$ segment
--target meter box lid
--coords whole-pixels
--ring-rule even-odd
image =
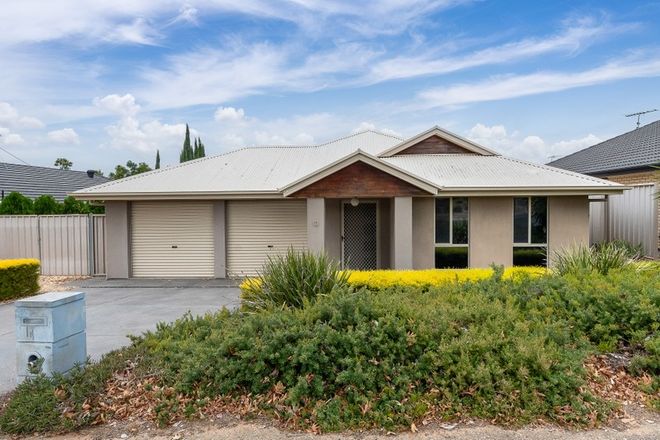
[[[73,292],[66,291],[62,292],[50,292],[18,300],[15,301],[15,306],[18,307],[54,308],[68,303],[84,299],[85,295],[84,292]]]
[[[16,328],[16,342],[40,342],[53,343],[81,332],[85,331],[85,294],[81,292],[51,292],[15,302]]]

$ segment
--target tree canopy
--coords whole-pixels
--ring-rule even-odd
[[[58,167],[62,170],[70,170],[73,165],[73,162],[65,158],[57,158],[54,163],[54,166]]]

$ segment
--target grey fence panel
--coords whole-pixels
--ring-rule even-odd
[[[105,215],[54,215],[52,216],[0,216],[0,258],[39,258],[41,262],[41,270],[43,275],[90,275],[103,274],[105,270],[105,246],[104,237]]]
[[[35,216],[0,216],[0,258],[4,259],[13,258],[40,258],[38,223],[38,218]]]
[[[96,214],[92,216],[93,240],[93,254],[94,268],[93,275],[105,275],[105,215],[100,215]]]
[[[88,215],[66,215],[64,216],[40,216],[40,224],[42,264],[42,274],[47,275],[88,275],[90,272],[88,254]]]
[[[597,242],[615,240],[623,240],[636,245],[641,244],[647,256],[657,258],[658,254],[658,202],[656,198],[657,190],[656,185],[652,184],[636,185],[622,194],[609,196],[607,203],[590,203],[590,242]]]

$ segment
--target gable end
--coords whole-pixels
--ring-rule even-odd
[[[317,197],[332,198],[373,197],[416,196],[429,195],[426,191],[363,162],[359,161],[339,170],[330,175],[323,178],[294,193],[290,197],[308,198]]]
[[[469,154],[474,155],[476,153],[453,143],[436,135],[433,135],[395,154],[396,155],[423,154]]]

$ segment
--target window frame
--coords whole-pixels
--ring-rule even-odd
[[[549,220],[550,216],[549,209],[549,200],[548,196],[538,195],[533,196],[513,196],[512,219],[512,237],[514,238],[513,247],[541,247],[546,248],[548,247],[549,225]],[[531,243],[532,235],[532,203],[531,199],[534,197],[545,198],[546,210],[546,237],[545,243]],[[520,199],[525,197],[527,200],[527,242],[515,242],[515,199]]]
[[[470,197],[464,196],[442,196],[434,198],[434,213],[433,217],[434,223],[433,222],[434,240],[434,249],[438,247],[469,247],[470,241],[469,225],[470,201]],[[453,241],[454,231],[453,214],[453,202],[454,198],[465,198],[467,201],[467,210],[468,214],[467,219],[468,226],[467,243],[461,244],[454,244]],[[449,242],[445,243],[440,242],[436,242],[436,228],[437,224],[436,211],[436,207],[437,199],[449,199]]]

